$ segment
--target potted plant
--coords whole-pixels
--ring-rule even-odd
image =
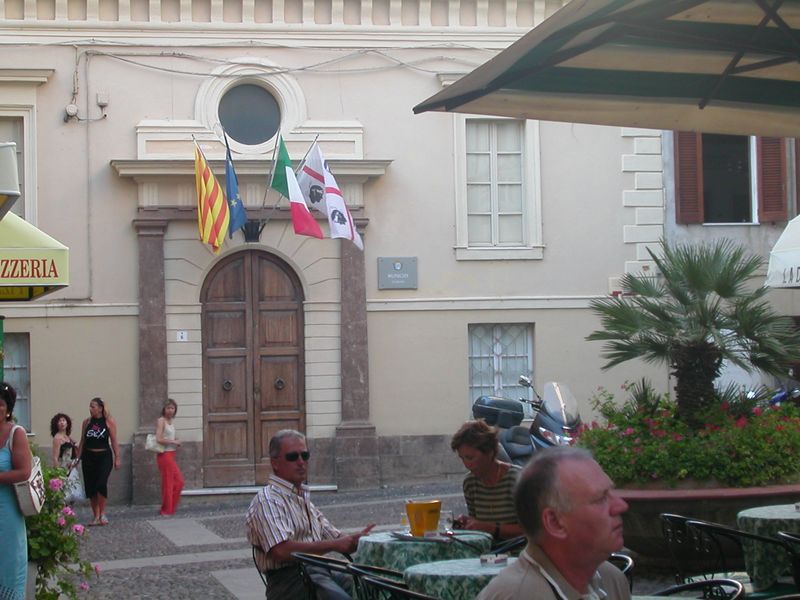
[[[579,442],[593,450],[599,462],[621,488],[630,508],[626,520],[626,543],[635,550],[653,552],[653,543],[661,553],[659,512],[674,512],[734,525],[737,511],[747,506],[793,502],[800,496],[800,424],[796,410],[788,406],[768,410],[767,391],[748,397],[735,388],[720,390],[714,386],[724,359],[749,371],[755,370],[781,377],[800,356],[800,336],[789,318],[776,314],[765,298],[768,289],[751,284],[764,263],[726,239],[713,244],[662,246],[662,255],[649,252],[659,271],[655,276],[624,275],[622,295],[594,301],[591,308],[600,316],[603,328],[587,338],[604,342],[605,369],[635,358],[666,364],[675,380],[675,402],[654,392],[647,382],[625,387],[632,396],[618,406],[613,396],[601,389],[595,399],[596,408],[607,422],[595,424],[583,433]]]
[[[89,590],[89,579],[100,572],[88,561],[80,558],[80,544],[85,531],[83,525],[77,522],[75,511],[67,504],[67,474],[64,469],[45,467],[43,459],[43,471],[46,492],[44,504],[41,513],[26,518],[26,524],[28,544],[28,560],[36,565],[35,596],[37,600],[57,600],[64,597],[76,599],[79,590]]]

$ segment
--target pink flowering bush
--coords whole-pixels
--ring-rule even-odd
[[[85,531],[84,526],[77,522],[76,512],[66,503],[66,480],[67,474],[64,469],[47,467],[43,458],[42,461],[46,492],[45,501],[42,511],[37,515],[26,518],[26,523],[28,542],[28,560],[37,564],[36,591],[36,600],[57,600],[64,597],[74,599],[78,598],[78,590],[89,590],[89,578],[99,575],[99,571],[88,561],[80,559],[80,544]]]
[[[788,405],[772,407],[764,400],[770,396],[766,391],[753,399],[728,390],[722,394],[721,401],[703,414],[703,426],[694,430],[678,417],[676,405],[653,391],[645,381],[640,384],[622,386],[631,396],[620,406],[607,390],[599,389],[592,399],[594,407],[604,419],[604,423],[592,422],[580,433],[578,444],[588,448],[618,486],[631,487],[674,487],[683,481],[702,482],[707,485],[725,487],[745,487],[800,482],[800,411],[794,406]]]

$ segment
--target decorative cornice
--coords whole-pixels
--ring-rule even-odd
[[[110,163],[120,177],[132,178],[136,180],[147,179],[183,178],[195,175],[193,159],[167,160],[146,159],[142,160],[114,159]],[[334,160],[327,161],[337,178],[346,179],[351,181],[360,180],[364,181],[385,175],[386,171],[392,160]],[[271,172],[272,160],[237,160],[235,164],[237,175],[241,177],[248,176],[264,176]],[[213,171],[217,173],[224,173],[225,160],[208,160]]]
[[[0,71],[0,83],[27,84],[39,85],[47,82],[50,76],[54,73],[54,69],[38,69],[16,68],[2,68]]]

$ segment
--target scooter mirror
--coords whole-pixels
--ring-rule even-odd
[[[521,385],[527,387],[531,387],[532,383],[530,378],[524,375],[520,375],[518,382]]]

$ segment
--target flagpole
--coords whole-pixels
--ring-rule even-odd
[[[272,184],[275,176],[275,166],[277,150],[280,144],[281,135],[279,139],[273,150],[272,165],[270,181],[265,191],[264,198],[262,202],[262,209],[266,207],[266,199],[269,192],[272,188]],[[268,212],[260,231],[262,230],[272,217],[279,204],[281,199],[280,193],[277,200]],[[305,160],[318,139],[320,134],[318,132],[301,160],[298,164],[298,168]]]

